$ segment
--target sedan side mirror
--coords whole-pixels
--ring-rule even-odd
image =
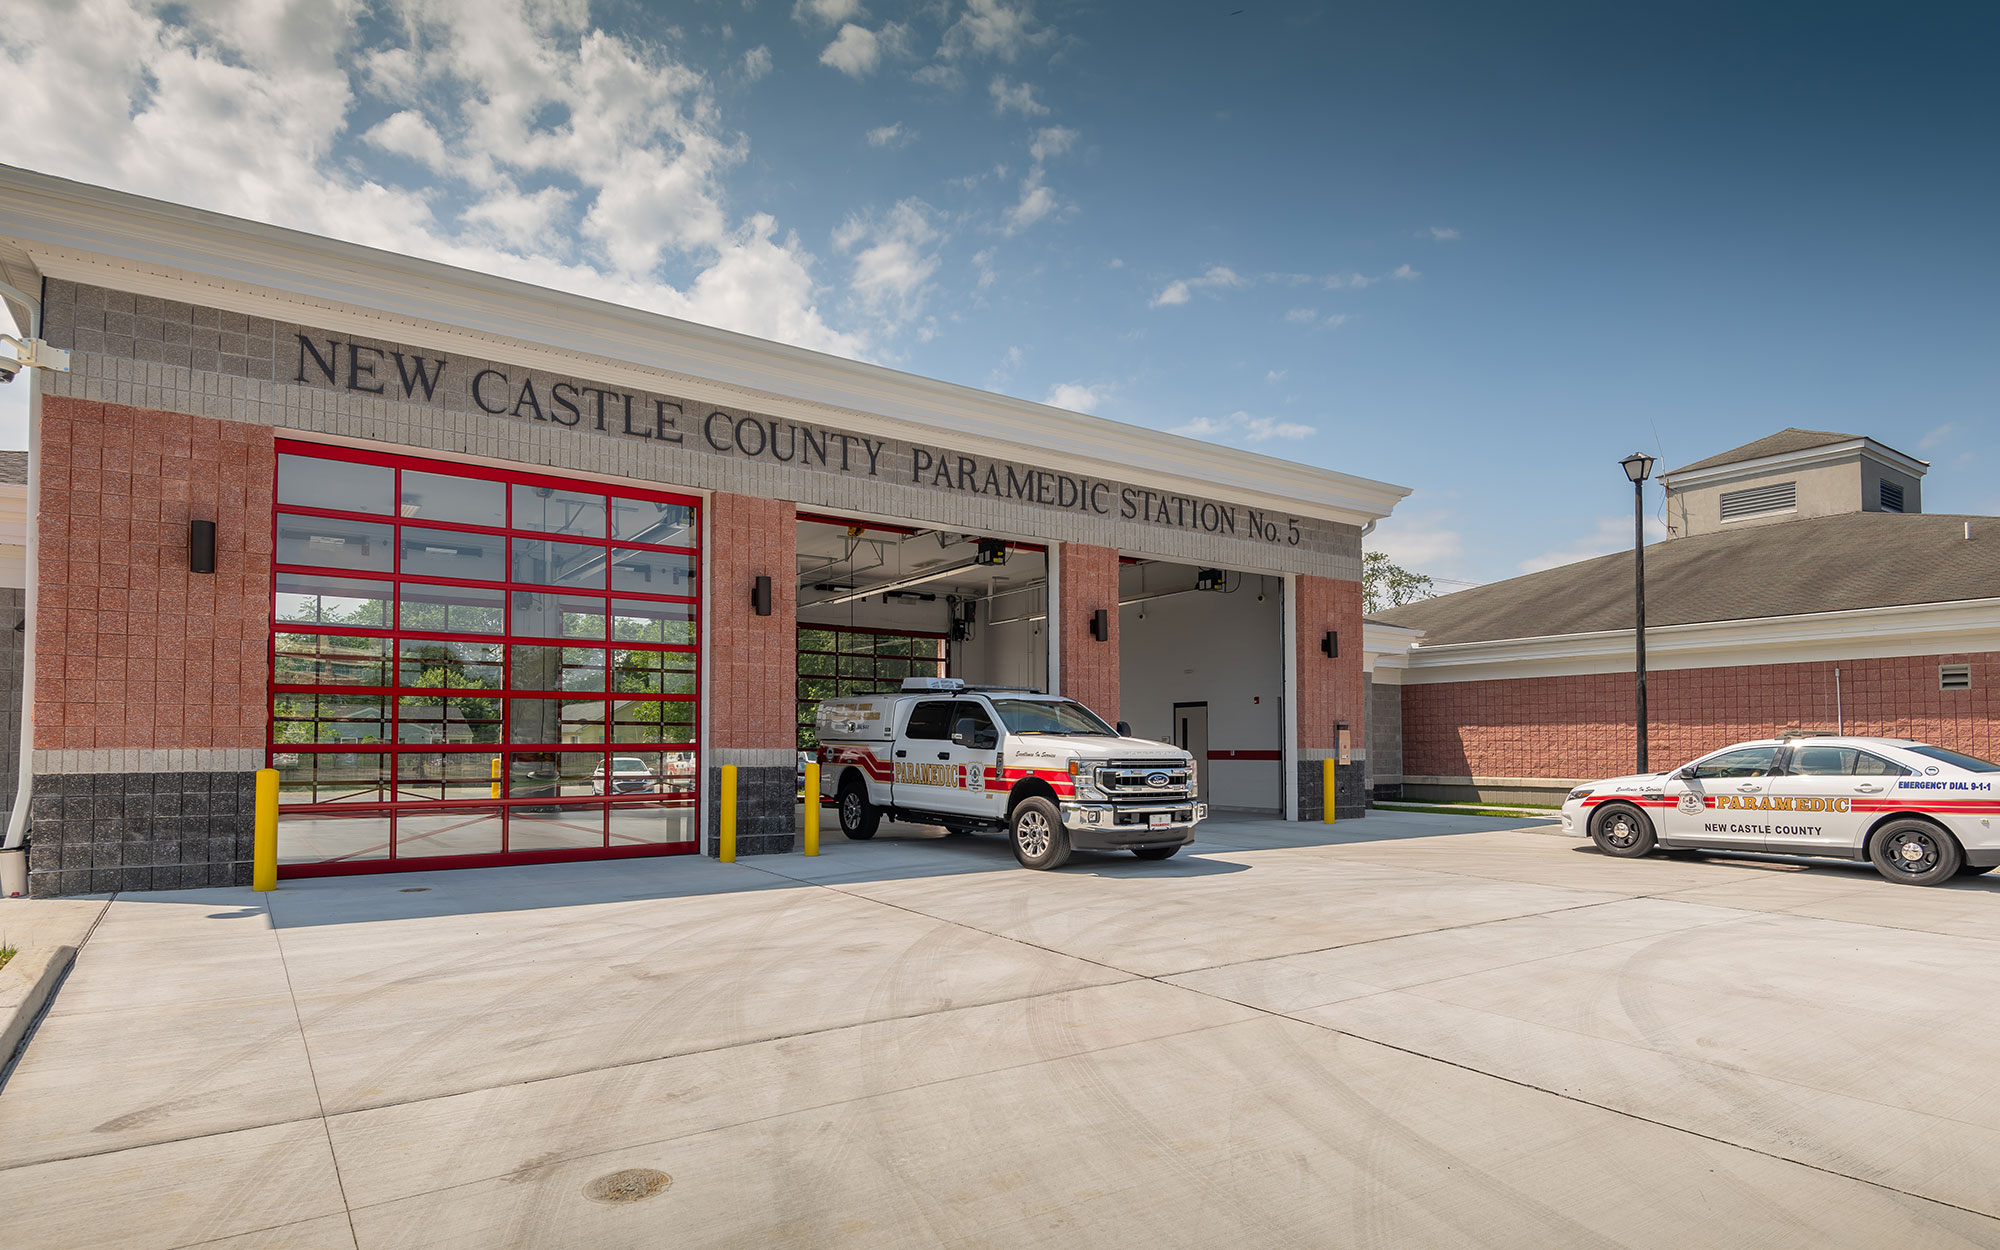
[[[1120,737],[1130,737],[1132,731],[1128,722],[1121,720],[1116,723],[1115,727],[1117,732]]]
[[[1675,779],[1688,780],[1696,779],[1698,775],[1697,767],[1693,764],[1687,764],[1676,770],[1672,775]]]

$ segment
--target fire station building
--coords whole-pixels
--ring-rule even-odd
[[[280,774],[280,874],[298,876],[713,851],[718,768],[738,766],[742,853],[790,851],[797,828],[796,769],[819,697],[894,688],[912,674],[1056,690],[1196,754],[1210,805],[1300,819],[1365,810],[1360,536],[1406,489],[1177,437],[407,257],[0,167],[0,276],[14,320],[71,357],[68,373],[38,368],[11,385],[34,387],[27,479],[22,734],[33,895],[248,883],[254,771]],[[1335,796],[1320,793],[1324,759],[1342,759]]]

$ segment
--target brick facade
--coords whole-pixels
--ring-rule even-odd
[[[1362,667],[1362,585],[1356,581],[1301,575],[1295,579],[1295,606],[1300,819],[1318,819],[1323,812],[1322,761],[1337,750],[1339,724],[1348,725],[1352,750],[1365,754],[1367,740],[1364,674]],[[1338,816],[1362,816],[1366,811],[1364,764],[1359,760],[1339,772],[1336,811]],[[1339,655],[1329,659],[1322,650],[1322,641],[1329,630],[1339,634]]]
[[[41,893],[221,884],[247,877],[249,810],[236,801],[249,785],[247,771],[169,772],[153,768],[72,775],[39,762],[81,752],[128,752],[135,759],[159,760],[158,752],[261,754],[266,740],[274,439],[267,427],[49,395],[42,417],[35,714],[36,770],[31,890]],[[216,572],[205,575],[188,572],[189,520],[216,521]]]
[[[1120,561],[1116,549],[1072,543],[1062,545],[1059,560],[1060,591],[1058,599],[1061,694],[1084,704],[1106,720],[1116,722],[1120,708],[1120,650],[1119,637]],[[1108,641],[1098,641],[1090,630],[1095,611],[1105,610],[1109,627]]]
[[[1649,765],[1666,769],[1728,744],[1797,728],[1919,739],[1988,759],[2000,748],[2000,652],[1656,671],[1649,674]],[[1634,684],[1629,672],[1474,682],[1416,684],[1403,686],[1404,772],[1410,776],[1590,779],[1631,773],[1635,765]],[[1966,690],[1939,690],[1939,664],[1970,663],[1973,687]],[[1836,721],[1835,669],[1840,669],[1840,720]]]
[[[713,793],[719,793],[720,766],[733,763],[738,769],[738,854],[789,853],[795,832],[796,670],[796,506],[787,501],[718,493],[709,502],[708,584],[703,588],[703,610],[707,615],[709,686],[702,706],[709,746],[708,775]],[[772,615],[756,616],[752,601],[753,583],[758,575],[772,578]],[[715,853],[719,814],[711,818],[709,851]]]

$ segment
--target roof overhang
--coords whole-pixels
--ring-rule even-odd
[[[1678,490],[1728,483],[1790,470],[1820,467],[1841,463],[1861,457],[1873,459],[1918,479],[1928,473],[1929,463],[1903,454],[1871,438],[1862,437],[1786,453],[1692,470],[1681,470],[1660,476],[1663,487]]]
[[[716,404],[1033,463],[1059,464],[1108,477],[1358,526],[1388,515],[1410,488],[1072,412],[482,273],[0,165],[0,251],[26,255],[41,275],[431,348],[507,360]]]

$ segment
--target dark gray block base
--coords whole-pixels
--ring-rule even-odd
[[[1336,766],[1335,814],[1337,819],[1359,818],[1366,816],[1368,800],[1363,764]],[[1318,760],[1300,760],[1298,764],[1299,794],[1299,818],[1303,821],[1321,821],[1324,815],[1323,762]]]
[[[254,818],[254,772],[39,775],[35,775],[29,830],[29,891],[31,897],[250,884]]]
[[[791,853],[796,847],[799,817],[796,802],[797,771],[793,767],[739,766],[737,770],[737,856]],[[708,804],[705,853],[712,857],[720,856],[720,815],[721,767],[708,768],[708,793],[716,798]]]

